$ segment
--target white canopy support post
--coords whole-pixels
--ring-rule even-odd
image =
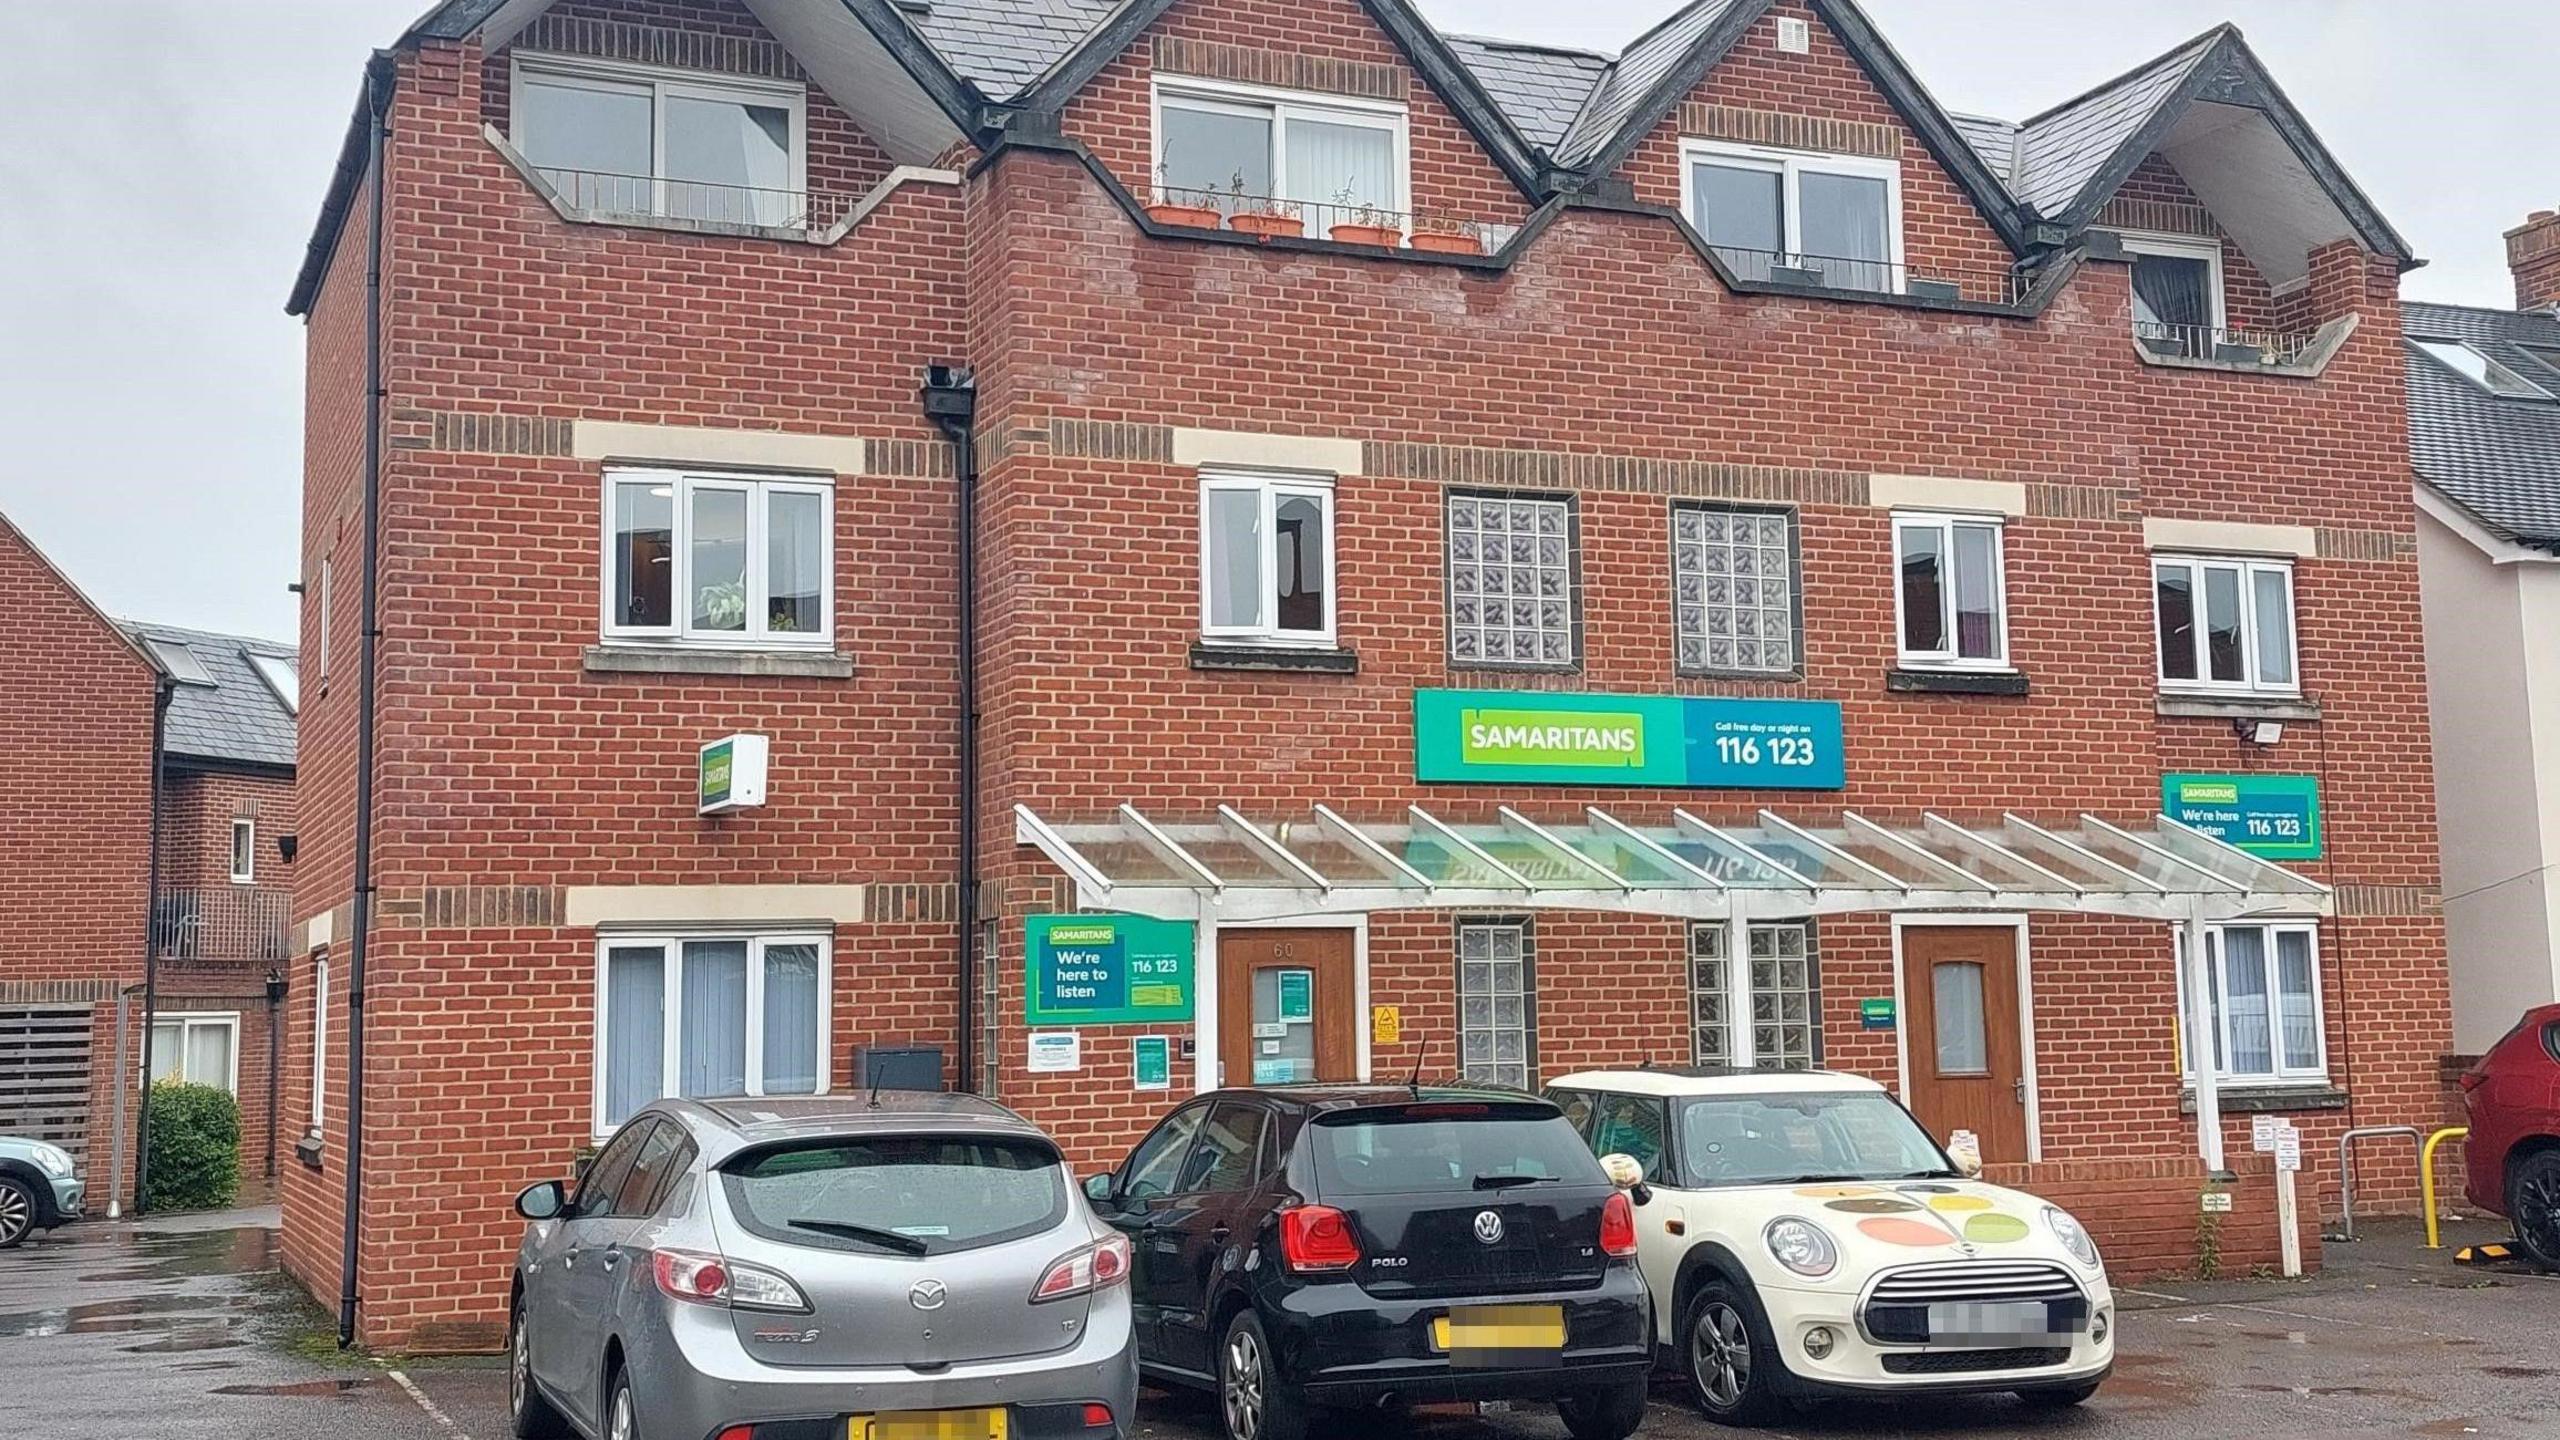
[[[1201,895],[1197,914],[1193,973],[1194,1011],[1192,1038],[1195,1054],[1194,1093],[1206,1093],[1223,1085],[1219,1016],[1223,998],[1220,985],[1219,931],[1216,902],[1211,896]],[[1250,1004],[1249,994],[1239,1002]]]
[[[1573,848],[1560,838],[1508,806],[1502,806],[1498,812],[1505,823],[1526,835],[1541,848],[1559,854],[1571,865],[1598,877],[1606,887],[1625,893],[1634,887],[1627,879]]]
[[[1646,854],[1676,873],[1687,874],[1721,893],[1729,888],[1722,880],[1704,868],[1694,864],[1637,830],[1596,807],[1587,807],[1586,815],[1595,829],[1606,830],[1634,849]]]
[[[1525,893],[1533,893],[1536,887],[1526,877],[1497,859],[1454,829],[1426,812],[1417,805],[1408,807],[1411,821],[1427,829],[1443,842],[1461,851],[1511,882],[1511,886]]]
[[[1245,838],[1248,844],[1284,869],[1315,885],[1326,897],[1331,895],[1333,887],[1331,881],[1230,805],[1220,804],[1218,813],[1231,829]]]
[[[1750,979],[1749,933],[1750,927],[1748,917],[1738,908],[1726,921],[1728,1035],[1727,1040],[1727,1061],[1737,1069],[1757,1069],[1755,1018],[1752,1011],[1753,990]]]
[[[1435,882],[1388,849],[1356,825],[1320,803],[1314,808],[1318,817],[1346,846],[1368,855],[1421,887],[1427,896],[1438,888]]]
[[[2214,1023],[2207,944],[2208,931],[2201,904],[2191,906],[2189,918],[2184,922],[2187,1013],[2182,1021],[2195,1074],[2195,1107],[2200,1157],[2210,1178],[2228,1178],[2215,1058],[2217,1027]]]

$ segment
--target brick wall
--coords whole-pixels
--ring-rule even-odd
[[[2523,226],[2506,233],[2509,260],[2515,284],[2517,309],[2532,309],[2560,303],[2560,212],[2536,211]]]
[[[2231,1198],[2231,1210],[2220,1214],[2202,1211],[2204,1189],[2191,1163],[2180,1159],[2097,1160],[1987,1167],[1984,1178],[2030,1192],[2069,1211],[2090,1229],[2116,1285],[2198,1274],[2204,1251],[2210,1249],[2220,1278],[2280,1272],[2282,1244],[2271,1159],[2242,1154],[2231,1161],[2237,1181],[2219,1188]],[[2305,1273],[2315,1273],[2321,1265],[2321,1224],[2305,1190],[2299,1201],[2297,1231]]]

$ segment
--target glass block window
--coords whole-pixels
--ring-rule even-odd
[[[1791,673],[1798,668],[1795,519],[1791,511],[1735,509],[1721,506],[1678,505],[1673,509],[1675,625],[1678,669],[1685,673]]]
[[[1574,589],[1576,524],[1571,502],[1566,498],[1452,493],[1447,500],[1450,659],[1454,664],[1570,668],[1579,660]]]
[[[1532,945],[1529,924],[1520,920],[1478,921],[1462,921],[1458,928],[1461,1073],[1466,1080],[1532,1088],[1534,1081],[1534,989]]]
[[[1749,930],[1750,1051],[1758,1068],[1796,1070],[1813,1069],[1822,1059],[1818,963],[1811,922],[1754,923]],[[1689,928],[1689,960],[1695,1060],[1699,1065],[1730,1065],[1742,1062],[1742,1035],[1736,1030],[1727,926],[1700,923]]]

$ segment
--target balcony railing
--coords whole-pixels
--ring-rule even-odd
[[[538,167],[536,171],[567,207],[601,219],[662,220],[766,230],[815,231],[828,229],[847,217],[856,202],[852,197],[800,190],[771,189],[626,174]]]
[[[2022,303],[2034,279],[2003,267],[1920,266],[1869,259],[1715,245],[1710,247],[1740,281],[1798,285],[1829,290],[2010,306]]]
[[[152,927],[153,945],[162,958],[189,961],[274,963],[287,957],[291,891],[244,886],[169,889],[161,894]]]
[[[1234,191],[1164,187],[1157,189],[1148,213],[1160,223],[1265,235],[1287,235],[1360,244],[1461,254],[1488,254],[1510,235],[1512,227],[1424,214],[1394,211],[1351,201],[1320,202],[1247,195]]]
[[[2295,333],[2144,321],[2134,322],[2135,339],[2150,353],[2164,358],[2211,361],[2227,365],[2287,366],[2301,361],[2321,337],[2317,332]]]

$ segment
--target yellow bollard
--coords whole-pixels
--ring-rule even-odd
[[[2468,1137],[2468,1127],[2451,1127],[2436,1131],[2426,1141],[2422,1150],[2422,1203],[2425,1215],[2427,1250],[2442,1249],[2436,1197],[2435,1155],[2439,1146],[2447,1140]]]

